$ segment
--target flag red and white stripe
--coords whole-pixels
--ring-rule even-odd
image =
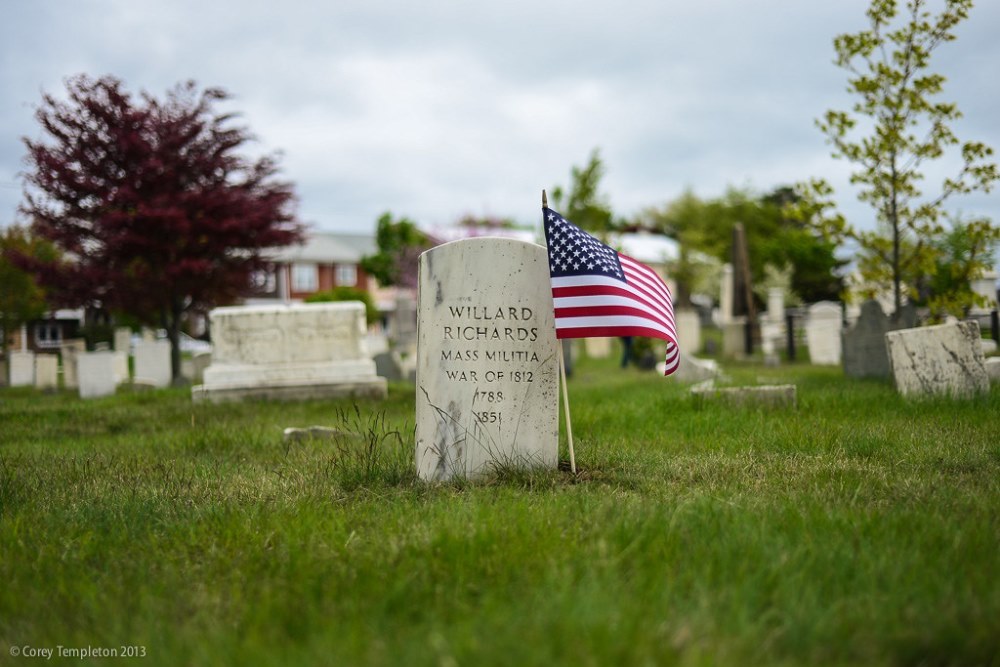
[[[670,289],[653,269],[638,261],[617,252],[547,207],[544,211],[546,237],[548,244],[557,338],[643,336],[667,341],[665,376],[675,372],[680,362]]]

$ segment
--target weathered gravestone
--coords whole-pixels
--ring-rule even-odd
[[[889,332],[886,336],[890,365],[897,389],[904,396],[942,395],[965,397],[989,390],[989,381],[980,344],[980,335],[978,322],[958,322],[957,323]]]
[[[93,398],[115,394],[117,385],[117,380],[114,367],[114,353],[110,351],[102,351],[98,352],[87,352],[80,354],[76,357],[76,364],[79,392],[80,398]]]
[[[210,314],[213,348],[211,363],[204,371],[204,383],[192,388],[193,399],[217,402],[248,399],[294,400],[355,395],[384,398],[387,392],[385,379],[377,376],[375,364],[368,355],[364,305],[358,301],[274,306],[248,306],[216,308]]]
[[[58,387],[58,357],[54,354],[38,354],[35,359],[34,384],[36,388],[43,389],[53,389]]]
[[[8,353],[9,375],[9,386],[13,387],[26,386],[33,386],[35,381],[35,353],[28,351],[12,351]]]
[[[841,338],[842,318],[841,306],[835,302],[824,301],[811,305],[808,310],[808,321],[806,325],[806,340],[809,351],[811,363],[815,365],[840,365],[842,346]]]
[[[700,408],[709,402],[718,402],[737,407],[778,408],[796,408],[796,385],[765,385],[741,387],[716,388],[709,383],[691,388],[691,394],[694,400],[695,406]]]
[[[879,302],[875,300],[867,300],[862,304],[859,316],[855,324],[843,331],[843,364],[845,375],[854,378],[888,378],[890,370],[885,338],[890,329],[889,318],[885,315]]]
[[[170,342],[166,340],[148,340],[144,339],[135,345],[134,360],[135,382],[160,388],[169,386],[172,380],[171,359],[171,349]]]
[[[558,456],[558,369],[554,317],[546,250],[541,246],[511,239],[475,238],[444,244],[421,254],[419,268],[418,350],[416,406],[416,465],[420,478],[434,481],[485,473],[493,466],[536,466],[556,468]]]

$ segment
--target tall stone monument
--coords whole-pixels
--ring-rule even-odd
[[[502,238],[474,238],[444,244],[421,254],[419,268],[417,389],[416,394],[416,468],[421,479],[436,481],[459,476],[475,477],[495,466],[538,466],[556,468],[558,457],[558,377],[557,344],[546,248],[532,243]]]
[[[364,305],[359,302],[335,302],[329,303],[264,306],[245,306],[216,308],[210,314],[213,348],[211,364],[204,372],[204,383],[192,388],[192,399],[216,402],[249,399],[289,400],[345,396],[363,396],[384,398],[387,392],[385,379],[377,376],[374,361],[368,356]]]

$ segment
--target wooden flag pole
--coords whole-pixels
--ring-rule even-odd
[[[557,340],[558,352],[558,357],[563,393],[565,415],[566,419],[568,442],[568,446],[570,458],[571,472],[575,475],[577,471],[576,469],[574,448],[571,423],[568,389],[563,352],[561,342]]]
[[[575,458],[568,393],[568,387],[562,343],[557,338],[558,360],[563,393],[563,401],[567,428],[568,446],[570,458],[571,472],[575,475],[577,471],[576,469]],[[543,188],[542,195],[542,205],[543,209],[547,209],[547,194]]]

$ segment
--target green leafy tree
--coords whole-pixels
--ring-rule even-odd
[[[837,246],[790,212],[790,204],[798,199],[790,188],[779,188],[763,196],[744,189],[729,188],[723,196],[703,201],[689,190],[661,208],[646,209],[637,217],[635,226],[661,233],[679,241],[680,257],[670,272],[678,283],[678,300],[684,304],[687,292],[705,290],[711,283],[709,267],[697,257],[710,256],[721,262],[730,262],[732,231],[737,222],[744,224],[751,263],[751,279],[755,285],[762,285],[769,275],[786,272],[790,274],[790,286],[795,297],[808,301],[836,298],[843,287],[839,273],[845,262],[834,255]]]
[[[23,214],[31,220],[33,232],[47,239],[73,259],[66,262],[36,262],[33,272],[49,293],[67,304],[126,312],[151,325],[164,327],[170,342],[173,378],[180,378],[180,337],[185,316],[243,297],[253,272],[266,266],[268,251],[302,241],[303,228],[294,215],[295,199],[292,185],[277,178],[278,166],[275,156],[251,157],[244,152],[253,138],[248,128],[235,124],[235,115],[217,108],[229,95],[218,88],[201,89],[192,81],[175,87],[159,99],[147,93],[133,95],[118,78],[108,76],[96,80],[83,75],[66,80],[67,100],[45,94],[35,115],[43,134],[37,139],[23,139],[27,150]]]
[[[933,246],[936,252],[935,271],[926,284],[926,302],[935,318],[940,319],[947,315],[961,317],[966,315],[972,306],[987,306],[990,301],[972,290],[972,281],[992,267],[997,244],[1000,239],[1000,229],[990,224],[989,220],[979,218],[970,221],[952,220],[950,231],[933,241]]]
[[[962,116],[955,104],[937,101],[946,77],[928,71],[931,55],[943,44],[955,39],[954,28],[967,17],[973,0],[945,0],[939,14],[929,12],[926,0],[907,0],[901,13],[898,0],[873,0],[867,12],[868,29],[835,37],[836,63],[850,73],[848,90],[858,98],[851,111],[830,110],[817,123],[835,149],[834,155],[856,165],[850,181],[860,187],[859,198],[875,210],[876,229],[863,231],[845,223],[841,216],[824,217],[827,232],[856,243],[860,250],[858,267],[865,281],[892,287],[896,309],[902,305],[904,289],[909,288],[913,297],[919,284],[944,267],[940,264],[943,206],[952,196],[990,190],[1000,175],[991,158],[993,150],[981,142],[960,142],[948,125]],[[961,165],[933,191],[924,191],[924,169],[928,163],[957,150]],[[804,189],[813,199],[832,193],[828,185],[818,180]],[[967,234],[988,237],[994,233],[990,223],[967,226]],[[981,250],[988,245],[979,237],[970,246]]]
[[[606,240],[607,235],[614,227],[612,211],[607,199],[599,193],[600,182],[604,174],[604,167],[599,150],[595,148],[592,152],[586,166],[582,168],[571,167],[571,184],[568,192],[558,185],[552,188],[551,192],[554,205],[562,215],[582,229],[586,230]]]
[[[45,292],[37,283],[32,273],[21,268],[21,262],[24,257],[47,262],[56,262],[59,254],[51,244],[31,234],[22,227],[14,225],[6,228],[0,236],[0,325],[3,356],[8,353],[8,336],[23,324],[43,316],[48,308]]]
[[[377,253],[361,258],[360,264],[367,274],[374,277],[383,286],[395,286],[416,288],[419,255],[433,244],[432,240],[418,228],[414,222],[405,217],[395,220],[390,212],[386,212],[377,220],[376,239]]]

